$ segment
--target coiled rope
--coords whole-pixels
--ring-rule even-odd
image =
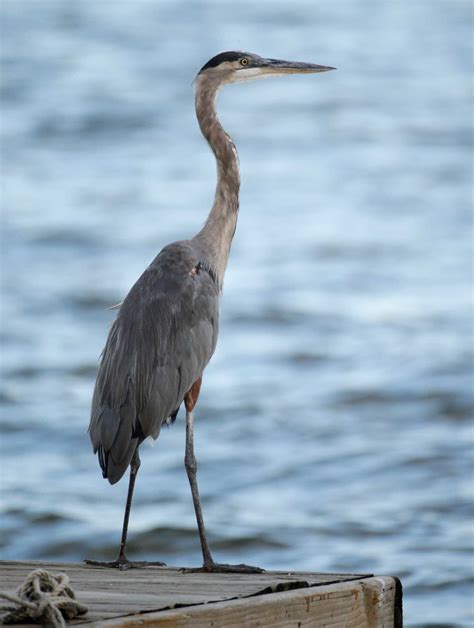
[[[65,620],[72,620],[78,615],[86,614],[89,608],[75,599],[75,594],[69,583],[69,578],[65,573],[53,574],[43,569],[38,569],[30,573],[14,595],[4,592],[0,592],[0,597],[12,602],[15,606],[0,606],[0,612],[5,613],[0,619],[1,625],[30,622],[39,623],[50,628],[62,628],[66,626]]]

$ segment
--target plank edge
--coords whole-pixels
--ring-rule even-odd
[[[255,619],[260,615],[264,615],[280,604],[305,604],[307,609],[310,602],[321,600],[326,601],[330,597],[335,599],[351,596],[364,598],[368,591],[378,595],[377,599],[382,603],[388,600],[388,604],[392,607],[392,621],[390,625],[394,628],[402,628],[402,616],[401,611],[402,589],[400,581],[396,576],[371,576],[350,581],[319,584],[287,591],[268,593],[261,595],[181,607],[167,610],[146,612],[104,620],[99,623],[94,622],[81,624],[88,627],[99,626],[106,628],[131,628],[137,626],[143,626],[149,628],[156,626],[182,626],[205,625],[198,622],[215,615],[211,624],[216,627],[226,625],[220,622],[219,615],[248,610]],[[366,626],[375,625],[370,618]],[[365,601],[361,606],[366,606]]]

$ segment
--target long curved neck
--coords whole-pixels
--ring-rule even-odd
[[[217,184],[213,206],[201,231],[195,236],[194,240],[199,242],[206,253],[208,262],[215,276],[221,290],[223,281],[231,244],[237,221],[239,206],[239,196],[240,180],[238,155],[234,143],[225,131],[219,121],[215,107],[216,98],[220,85],[214,78],[199,75],[197,82],[195,103],[197,117],[201,131],[209,144],[215,156],[217,164]]]

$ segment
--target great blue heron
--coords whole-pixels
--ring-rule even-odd
[[[89,434],[105,478],[112,484],[118,482],[130,465],[130,477],[118,560],[108,563],[86,561],[94,564],[124,568],[142,564],[130,562],[125,553],[129,518],[136,475],[140,465],[139,446],[147,437],[158,438],[162,425],[173,423],[183,400],[186,411],[186,432],[185,465],[191,489],[203,556],[203,569],[210,572],[261,572],[259,568],[242,565],[215,564],[210,551],[202,514],[196,476],[196,463],[193,445],[193,410],[198,399],[203,372],[215,350],[218,333],[219,299],[238,214],[240,181],[238,156],[234,143],[219,122],[215,108],[216,97],[220,88],[227,83],[298,73],[317,73],[335,69],[327,66],[263,58],[251,53],[231,51],[219,54],[206,63],[197,74],[195,103],[197,118],[202,132],[214,153],[217,163],[217,186],[213,206],[203,227],[192,239],[175,242],[165,247],[135,283],[123,302],[112,326],[103,352],[93,397]]]

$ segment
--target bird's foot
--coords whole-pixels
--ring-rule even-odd
[[[103,561],[85,560],[84,562],[89,565],[107,568],[116,568],[122,570],[126,570],[130,569],[141,568],[151,566],[166,566],[166,563],[158,561],[132,561],[128,560],[125,556],[119,556],[116,560],[111,562]]]
[[[243,573],[256,574],[263,573],[266,571],[261,568],[244,564],[238,564],[234,565],[230,564],[225,564],[212,562],[204,564],[201,568],[185,568],[180,571],[187,573],[198,572],[217,573]]]

